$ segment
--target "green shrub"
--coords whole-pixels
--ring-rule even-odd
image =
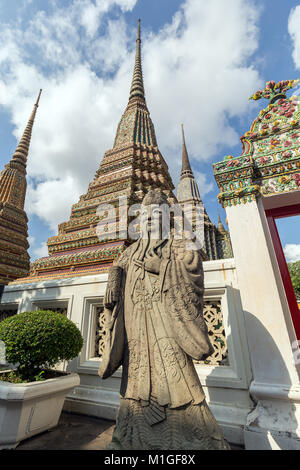
[[[52,367],[62,360],[70,360],[76,357],[79,353],[83,345],[83,339],[79,330],[73,322],[60,313],[49,311],[35,311],[31,312],[25,312],[6,319],[0,322],[0,341],[5,342],[6,352],[6,360],[10,363],[18,365],[17,371],[19,376],[25,381],[32,381],[40,378],[44,368],[48,369]]]

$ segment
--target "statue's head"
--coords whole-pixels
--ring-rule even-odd
[[[145,237],[151,236],[149,237],[156,239],[167,238],[167,234],[169,234],[170,226],[170,210],[171,204],[169,203],[167,195],[157,188],[156,190],[150,190],[145,196],[142,203],[141,226],[142,236]]]
[[[169,203],[167,195],[160,190],[158,189],[156,190],[149,190],[147,194],[145,196],[142,203],[144,206],[157,205],[165,204],[169,206],[170,208],[170,203]]]

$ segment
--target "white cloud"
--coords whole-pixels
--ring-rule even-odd
[[[50,228],[54,231],[56,231],[58,224],[68,219],[71,211],[71,207],[74,202],[74,195],[77,200],[80,194],[80,189],[72,175],[65,178],[60,180],[51,180],[39,183],[35,189],[30,184],[28,188],[25,208],[28,215],[33,214],[37,215],[40,219],[49,224]]]
[[[95,35],[99,27],[101,22],[102,16],[110,10],[112,6],[117,5],[121,8],[122,11],[127,11],[132,10],[136,3],[136,0],[97,0],[93,3],[87,0],[83,2],[76,1],[76,3],[79,7],[81,11],[81,23],[86,29],[87,34],[91,37]]]
[[[194,174],[195,178],[197,182],[201,197],[202,198],[206,195],[213,190],[213,183],[207,181],[207,176],[204,174],[198,171],[195,171]]]
[[[293,42],[293,58],[296,69],[300,69],[300,5],[299,5],[297,6],[291,10],[288,21],[288,30]]]
[[[48,255],[48,250],[47,243],[45,242],[41,244],[39,248],[35,248],[33,251],[33,253],[37,259],[40,258],[49,256]]]
[[[284,253],[288,262],[295,262],[299,260],[300,260],[300,244],[286,244],[284,248]]]
[[[211,158],[217,152],[221,145],[231,145],[239,141],[236,132],[230,124],[228,117],[242,115],[248,108],[248,92],[256,88],[260,82],[258,74],[252,65],[247,66],[247,60],[256,49],[258,32],[256,26],[257,13],[251,2],[236,0],[230,2],[189,0],[177,14],[171,26],[166,26],[163,30],[144,44],[144,65],[147,90],[151,90],[149,104],[155,121],[161,121],[157,127],[159,142],[163,139],[168,146],[171,142],[178,143],[180,138],[179,123],[184,121],[186,131],[189,135],[189,151],[194,157],[202,160]]]
[[[34,245],[35,241],[35,237],[31,236],[30,237],[29,235],[28,240],[29,245]]]
[[[21,136],[40,88],[44,88],[34,128],[28,168],[29,182],[26,207],[29,215],[34,213],[56,231],[57,224],[69,218],[71,207],[87,189],[89,183],[93,178],[105,151],[112,147],[117,126],[128,100],[134,58],[135,32],[129,29],[120,11],[130,11],[138,0],[72,0],[67,7],[55,7],[52,13],[38,12],[24,30],[17,24],[0,25],[0,103],[10,111],[17,139]],[[256,26],[258,15],[254,3],[248,0],[232,0],[228,2],[217,0],[186,0],[171,21],[157,33],[143,33],[143,65],[147,101],[155,127],[159,146],[169,165],[175,183],[180,173],[181,121],[185,124],[188,150],[193,162],[208,160],[224,146],[238,142],[238,136],[228,119],[248,112],[248,95],[262,84],[258,74],[251,62],[251,56],[257,48],[258,31]],[[202,196],[212,190],[212,184],[195,169]],[[119,6],[119,13],[110,16],[111,7]],[[98,35],[100,26],[103,33]]]

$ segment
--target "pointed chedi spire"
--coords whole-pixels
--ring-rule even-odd
[[[4,285],[14,280],[28,275],[30,270],[30,258],[28,252],[29,245],[27,240],[28,234],[28,230],[27,225],[28,219],[24,209],[24,205],[27,185],[26,180],[26,168],[32,131],[36,113],[41,95],[41,90],[23,135],[15,151],[11,160],[0,173],[0,284]]]
[[[198,208],[203,214],[203,226],[204,232],[200,227],[199,240],[202,240],[204,252],[206,253],[207,259],[221,259],[224,255],[218,253],[217,242],[217,234],[226,236],[227,232],[224,228],[219,213],[219,223],[217,229],[211,220],[201,199],[199,189],[192,170],[187,151],[183,125],[182,126],[182,168],[180,181],[178,185],[177,196],[178,201],[181,205],[185,215],[191,223],[192,229],[196,234],[197,231],[198,223],[196,215]]]
[[[122,147],[132,143],[150,146],[157,146],[155,131],[146,103],[143,79],[141,52],[141,31],[140,20],[138,20],[138,28],[136,44],[136,51],[134,69],[128,104],[119,124],[116,135],[114,144],[114,148]]]
[[[144,88],[142,68],[141,53],[141,33],[140,18],[138,21],[138,30],[136,44],[136,52],[134,69],[132,83],[130,93],[129,101],[135,97],[139,97],[145,100],[145,93]]]
[[[183,124],[181,124],[182,130],[182,164],[181,179],[187,177],[192,177],[194,176],[191,168],[187,150],[185,141],[184,128]]]
[[[31,138],[32,131],[35,118],[37,109],[38,108],[42,90],[40,90],[38,97],[29,120],[22,137],[20,141],[12,158],[12,162],[13,161],[17,162],[26,167],[27,160],[29,149]]]
[[[24,132],[14,153],[10,162],[6,165],[4,170],[0,174],[0,203],[10,203],[22,210],[24,207],[26,188],[26,171],[27,161],[33,126],[42,90],[40,90],[37,100]]]
[[[200,192],[193,173],[190,163],[186,145],[183,124],[181,125],[182,131],[182,166],[180,182],[179,182],[177,194],[177,198],[179,202],[193,201],[194,202],[201,202]]]
[[[205,208],[201,199],[200,192],[191,167],[187,150],[183,124],[181,124],[182,134],[182,166],[181,175],[177,191],[177,199],[183,210],[185,218],[189,222],[191,229],[197,236],[199,241],[204,245],[203,235],[204,235],[199,227],[199,216],[204,216],[204,224],[208,217]],[[202,252],[203,260],[207,260],[208,258],[204,251]]]
[[[219,209],[218,211],[218,223],[217,228],[220,233],[227,232],[221,220],[220,213]]]

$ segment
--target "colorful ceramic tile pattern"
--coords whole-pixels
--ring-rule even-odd
[[[283,81],[278,84],[269,81],[264,91],[256,92],[251,99],[258,99],[262,97],[270,98],[270,102],[266,108],[262,110],[252,124],[251,129],[240,138],[244,149],[239,157],[227,156],[220,162],[213,165],[215,178],[220,189],[219,200],[224,207],[249,202],[257,198],[260,194],[265,196],[292,191],[300,191],[300,97],[296,96],[286,97],[285,92],[297,84],[297,80]]]

